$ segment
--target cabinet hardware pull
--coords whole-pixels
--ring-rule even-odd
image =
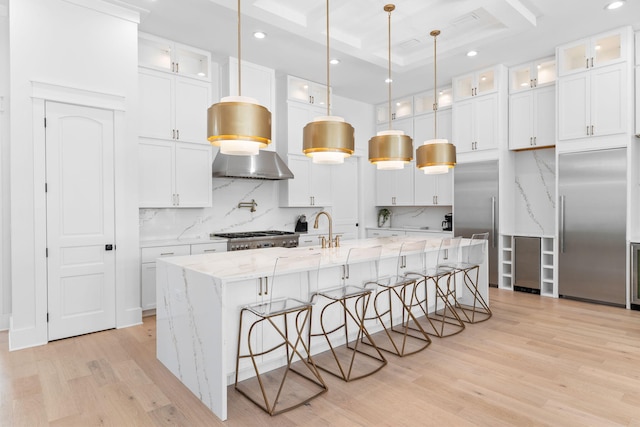
[[[492,232],[491,236],[492,240],[492,247],[495,248],[496,246],[496,239],[497,241],[496,231],[497,227],[496,226],[496,197],[491,197],[491,214]]]
[[[216,249],[205,249],[204,252],[207,253],[212,252],[216,252]]]
[[[591,134],[593,137],[594,133],[594,127],[595,126],[591,125]]]
[[[533,138],[533,145],[536,146],[537,144],[537,138],[535,135]]]
[[[594,66],[594,60],[592,56],[591,58],[591,68],[595,67]]]
[[[559,217],[559,244],[561,253],[565,253],[565,238],[564,234],[565,224],[565,216],[564,212],[565,206],[565,196],[560,196]]]
[[[175,62],[172,62],[171,65],[171,71],[174,72],[175,72]]]
[[[176,139],[179,140],[179,130],[180,129],[176,130]]]
[[[262,294],[262,282],[263,278],[259,278],[259,290],[258,295],[261,296]]]
[[[179,63],[176,63],[176,73],[179,73]]]
[[[179,194],[176,194],[177,200],[177,206],[178,206],[180,205]]]
[[[586,58],[586,68],[589,68],[589,58]]]
[[[537,78],[535,78],[534,81],[534,87],[537,87]]]
[[[165,253],[161,253],[160,256],[167,256],[174,255],[174,252],[169,252]]]
[[[588,137],[589,133],[589,127],[587,124],[586,129],[586,134]]]
[[[175,139],[176,137],[175,133],[175,129],[172,129],[172,139]]]
[[[268,295],[268,278],[266,277],[264,278],[265,282],[265,286],[264,295]]]
[[[534,145],[533,144],[533,137],[530,137],[530,146]]]

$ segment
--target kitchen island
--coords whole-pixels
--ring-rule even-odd
[[[317,288],[330,288],[340,283],[341,266],[345,263],[350,248],[381,245],[380,276],[395,274],[400,246],[403,241],[424,240],[424,237],[408,236],[356,240],[344,242],[341,247],[324,249],[317,247],[291,248],[271,248],[157,259],[157,358],[223,421],[227,418],[227,387],[235,380],[235,356],[237,348],[239,313],[243,305],[266,300],[271,297],[287,296],[307,300],[309,293],[317,289],[301,288],[297,280],[279,280],[276,289],[269,288],[275,260],[280,256],[295,256],[307,253],[321,252],[320,272]],[[486,258],[480,268],[479,283],[480,292],[488,304],[488,277]],[[427,240],[427,263],[432,266],[436,262],[440,239]],[[265,357],[261,363],[265,370],[282,366],[284,357]],[[458,283],[458,299],[464,303],[471,303],[472,296]],[[253,374],[253,370],[248,367],[238,369],[241,380]],[[381,324],[366,325],[373,334],[381,329]],[[313,354],[327,350],[324,346],[318,345],[311,348]],[[466,248],[469,240],[463,240],[462,247]],[[289,277],[302,273],[294,272]],[[263,336],[266,346],[268,338]]]

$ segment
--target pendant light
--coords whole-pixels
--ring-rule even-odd
[[[416,166],[427,174],[439,174],[448,173],[449,169],[454,167],[456,163],[456,150],[454,145],[450,143],[445,139],[437,139],[437,117],[438,103],[437,80],[436,47],[436,40],[441,31],[433,30],[430,34],[434,40],[434,102],[433,106],[434,114],[434,139],[425,141],[422,146],[418,147],[416,151]]]
[[[221,154],[236,155],[257,155],[260,148],[264,148],[271,143],[271,114],[268,109],[260,105],[256,99],[241,95],[241,23],[240,0],[237,3],[238,13],[238,96],[223,97],[220,102],[212,105],[207,111],[208,129],[207,137],[211,144],[220,147]]]
[[[326,0],[326,64],[327,80],[326,84],[327,96],[327,115],[317,117],[305,126],[303,132],[303,153],[312,158],[313,163],[332,164],[337,164],[344,163],[344,159],[352,155],[354,151],[354,128],[341,117],[330,115],[330,60],[329,55],[330,51],[329,46],[330,39],[329,34],[329,0]]]
[[[377,169],[403,169],[405,164],[411,161],[413,156],[413,150],[412,139],[402,131],[396,130],[392,130],[391,96],[391,12],[395,9],[395,5],[391,4],[384,5],[384,11],[388,13],[388,77],[387,81],[388,87],[388,94],[389,130],[377,132],[377,135],[369,140],[369,161],[377,166]]]

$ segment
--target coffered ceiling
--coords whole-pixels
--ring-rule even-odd
[[[391,49],[394,97],[431,89],[433,85],[433,40],[429,33],[433,29],[442,30],[438,40],[438,86],[450,83],[452,76],[498,63],[509,66],[554,54],[555,45],[625,25],[640,29],[640,0],[628,0],[624,7],[615,11],[603,10],[607,0],[395,0],[396,9],[391,16]],[[267,66],[281,72],[320,82],[326,82],[326,0],[242,0],[242,59]],[[330,0],[330,15],[331,57],[340,58],[340,64],[331,67],[331,79],[334,93],[372,103],[384,102],[388,96],[386,84],[388,47],[387,34],[387,13],[382,9],[389,0]],[[141,11],[140,30],[179,41],[211,51],[216,59],[237,55],[237,0],[110,0],[122,4],[127,4]],[[251,36],[257,30],[267,32],[267,38],[259,41]],[[466,57],[466,52],[472,49],[479,52],[475,58]]]

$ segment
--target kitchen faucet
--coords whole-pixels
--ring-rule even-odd
[[[314,224],[314,229],[318,228],[319,219],[320,215],[325,214],[329,222],[329,234],[328,239],[329,241],[328,246],[329,248],[334,247],[339,247],[339,236],[336,236],[334,241],[332,234],[332,218],[328,212],[324,211],[320,211],[316,216]],[[323,235],[322,238],[322,248],[326,248],[326,241]]]

